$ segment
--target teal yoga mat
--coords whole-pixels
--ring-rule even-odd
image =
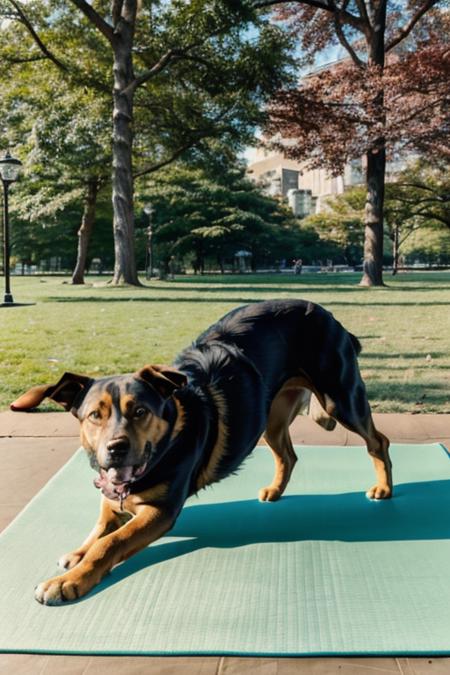
[[[166,537],[118,567],[91,593],[76,603],[60,607],[43,607],[33,600],[33,586],[56,573],[55,562],[61,554],[77,546],[93,526],[100,496],[92,486],[93,475],[83,454],[79,451],[32,501],[0,537],[0,651],[81,654],[160,654],[319,655],[450,654],[450,460],[442,445],[395,445],[392,449],[396,486],[395,499],[385,502],[369,502],[363,493],[373,480],[372,464],[363,447],[298,447],[299,461],[285,497],[278,503],[258,503],[256,490],[270,481],[274,467],[267,448],[257,448],[240,472],[188,501],[174,529]]]

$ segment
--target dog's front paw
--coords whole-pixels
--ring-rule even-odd
[[[63,569],[68,570],[74,567],[82,560],[84,556],[84,552],[79,550],[78,550],[65,554],[58,559],[58,566]]]
[[[366,492],[367,498],[373,500],[378,500],[389,499],[392,495],[392,489],[388,486],[381,486],[375,485]]]
[[[276,501],[280,499],[282,493],[279,489],[269,486],[260,489],[258,496],[259,501],[263,502],[268,501]]]
[[[62,575],[51,579],[38,585],[35,590],[35,599],[42,604],[49,605],[62,605],[64,602],[76,600],[80,595],[78,584]]]

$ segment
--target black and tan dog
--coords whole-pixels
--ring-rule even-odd
[[[172,527],[186,499],[202,488],[233,473],[254,448],[262,433],[273,453],[276,465],[272,484],[259,490],[260,501],[272,501],[280,498],[289,480],[296,458],[289,434],[289,425],[302,408],[309,405],[312,417],[326,428],[333,428],[336,420],[363,438],[375,464],[376,485],[367,492],[368,498],[385,499],[392,494],[391,464],[388,453],[388,439],[375,429],[357,362],[360,345],[326,310],[309,302],[284,300],[263,302],[238,308],[213,325],[176,359],[174,366],[149,365],[134,374],[97,379],[66,373],[56,385],[34,387],[10,406],[16,410],[28,410],[49,397],[71,411],[80,421],[82,443],[98,476],[94,483],[103,493],[100,516],[92,532],[79,548],[61,558],[60,563],[66,572],[41,584],[36,589],[36,599],[43,604],[57,604],[83,596],[114,566],[160,537]]]

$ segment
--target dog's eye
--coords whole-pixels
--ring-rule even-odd
[[[136,418],[142,418],[147,413],[147,409],[143,407],[138,407],[134,410],[133,417]]]
[[[101,417],[100,412],[96,410],[93,410],[89,415],[89,419],[94,420],[99,420]]]

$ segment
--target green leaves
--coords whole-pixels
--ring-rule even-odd
[[[150,174],[182,156],[196,162],[212,138],[218,140],[234,152],[247,144],[265,117],[265,103],[289,76],[289,40],[281,30],[256,14],[251,2],[234,0],[173,0],[163,1],[143,0],[133,27],[134,9],[126,17],[127,5],[100,0],[94,2],[53,0],[29,0],[25,3],[0,0],[0,55],[2,94],[0,113],[7,126],[0,142],[11,143],[26,160],[26,173],[34,178],[22,183],[22,215],[33,222],[61,213],[84,195],[88,181],[96,180],[106,189],[112,172],[117,176],[119,146],[126,150],[128,174],[132,163],[135,177]],[[209,205],[203,178],[197,182],[197,203],[188,208],[190,228],[211,228],[188,236],[234,247],[244,229],[263,230],[265,220],[252,219],[237,196],[232,207],[226,207],[226,186],[218,184],[212,189],[217,215]],[[133,133],[114,134],[116,161],[112,162],[111,141],[113,50],[116,75],[124,66],[124,78],[116,86],[131,103],[126,116]],[[178,219],[184,217],[173,193],[169,200],[173,212],[161,232],[179,228],[183,242],[187,227]],[[132,259],[132,234],[116,242],[118,251],[127,250],[124,258]],[[127,194],[127,233],[133,233],[131,190]],[[123,178],[122,187],[133,184],[132,175]],[[26,188],[33,192],[34,203],[25,197]],[[116,209],[115,219],[121,218],[120,209]]]
[[[154,241],[162,258],[173,253],[184,256],[199,256],[204,260],[214,260],[218,258],[231,262],[238,250],[246,250],[252,252],[254,264],[276,257],[281,249],[290,250],[290,238],[297,228],[290,214],[284,211],[277,201],[264,195],[244,175],[244,171],[234,158],[234,163],[223,165],[213,178],[208,177],[214,169],[206,163],[203,168],[192,168],[179,164],[174,166],[144,191],[142,200],[149,201],[154,208],[153,221]]]

